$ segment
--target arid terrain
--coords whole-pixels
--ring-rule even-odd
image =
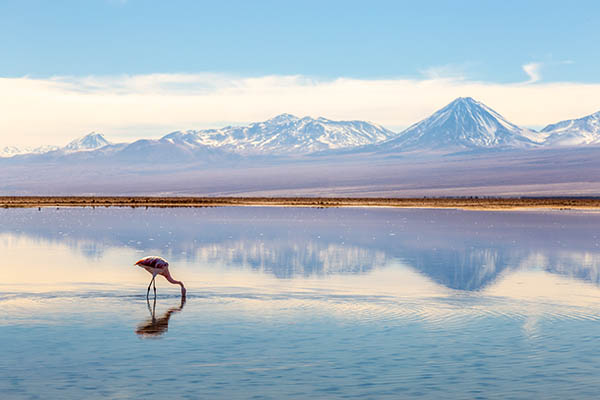
[[[453,198],[340,198],[312,197],[129,197],[125,196],[105,197],[68,196],[64,197],[20,196],[10,197],[0,197],[0,208],[64,207],[209,207],[232,206],[271,206],[294,207],[390,207],[413,208],[450,208],[480,210],[557,209],[561,210],[576,209],[600,209],[600,198],[594,197],[585,198],[567,197],[513,198],[481,198],[477,197]]]

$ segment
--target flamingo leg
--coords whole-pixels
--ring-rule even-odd
[[[154,296],[156,300],[156,288],[155,279],[153,279],[154,284],[153,282]]]
[[[151,280],[147,290],[147,300],[149,297],[149,292],[152,285],[155,280],[156,274],[153,274],[152,280]]]

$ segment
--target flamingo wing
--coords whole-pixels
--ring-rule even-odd
[[[167,267],[169,265],[167,261],[161,257],[151,256],[147,257],[145,257],[139,260],[135,263],[135,265],[161,269]]]

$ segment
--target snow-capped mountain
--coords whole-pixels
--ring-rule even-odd
[[[567,120],[546,126],[541,132],[547,135],[545,143],[551,146],[568,146],[594,144],[600,144],[600,111],[593,114],[577,119]]]
[[[290,114],[282,114],[266,121],[254,123],[247,126],[229,127],[218,129],[178,131],[166,135],[161,139],[173,143],[187,146],[191,148],[202,147],[218,148],[230,152],[238,153],[242,155],[308,153],[354,147],[381,142],[396,136],[395,133],[379,125],[363,121],[335,121],[320,117],[315,119],[309,117],[299,118]]]
[[[83,151],[91,151],[96,150],[111,144],[102,134],[91,132],[91,133],[72,141],[62,148],[57,146],[47,145],[34,148],[32,147],[22,147],[8,146],[0,150],[0,158],[7,158],[19,155],[40,155],[57,152],[59,154],[77,153]]]
[[[468,97],[454,99],[455,100],[429,117],[411,126],[402,132],[395,138],[382,143],[379,147],[382,151],[412,151],[425,150],[442,152],[475,149],[506,148],[520,148],[534,146],[542,142],[536,132],[521,128],[511,123],[499,114],[482,103]]]
[[[540,132],[522,128],[508,121],[498,113],[485,105],[469,97],[456,99],[429,117],[415,124],[398,134],[378,125],[363,121],[336,121],[324,118],[299,117],[289,114],[282,114],[263,122],[252,123],[246,126],[230,126],[219,129],[176,131],[168,134],[159,139],[141,139],[131,143],[112,144],[102,134],[94,132],[72,141],[64,147],[48,146],[33,148],[6,147],[0,150],[0,159],[12,158],[17,162],[60,160],[111,160],[147,162],[154,160],[174,162],[199,161],[207,162],[256,156],[283,156],[315,154],[387,153],[413,153],[444,154],[486,149],[502,149],[586,145],[600,145],[600,112],[578,119],[564,121],[547,126]]]
[[[95,150],[105,146],[111,144],[110,142],[105,139],[104,135],[96,132],[92,132],[82,137],[72,141],[61,149],[67,152],[88,151]]]
[[[11,157],[15,155],[22,154],[30,152],[31,149],[27,148],[20,148],[13,146],[7,146],[1,149],[0,150],[0,157]]]
[[[57,150],[59,149],[59,146],[45,145],[38,147],[25,147],[7,146],[0,150],[0,158],[6,158],[11,157],[16,155],[33,154],[42,154]]]
[[[226,127],[217,129],[178,131],[170,133],[158,140],[142,139],[129,144],[113,145],[101,134],[93,132],[81,138],[74,140],[62,148],[52,147],[44,151],[28,149],[7,148],[0,153],[0,157],[11,157],[15,155],[27,155],[47,153],[46,157],[59,157],[87,152],[86,159],[94,155],[96,150],[101,150],[100,156],[110,155],[122,159],[129,158],[142,161],[150,159],[191,160],[202,158],[208,159],[223,156],[234,156],[303,154],[356,147],[381,142],[396,136],[395,133],[378,125],[362,121],[335,121],[320,117],[315,119],[309,117],[299,118],[289,114],[282,114],[266,121],[253,123],[247,126]]]

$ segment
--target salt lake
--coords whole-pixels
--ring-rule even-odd
[[[600,388],[600,213],[573,211],[490,212],[428,209],[227,207],[219,208],[56,208],[0,210],[0,391],[2,399],[159,398],[298,399],[471,398],[596,398]],[[169,260],[172,275],[186,284],[188,297],[181,299],[179,287],[157,277],[157,296],[145,297],[151,275],[132,264],[144,255],[160,255]]]

